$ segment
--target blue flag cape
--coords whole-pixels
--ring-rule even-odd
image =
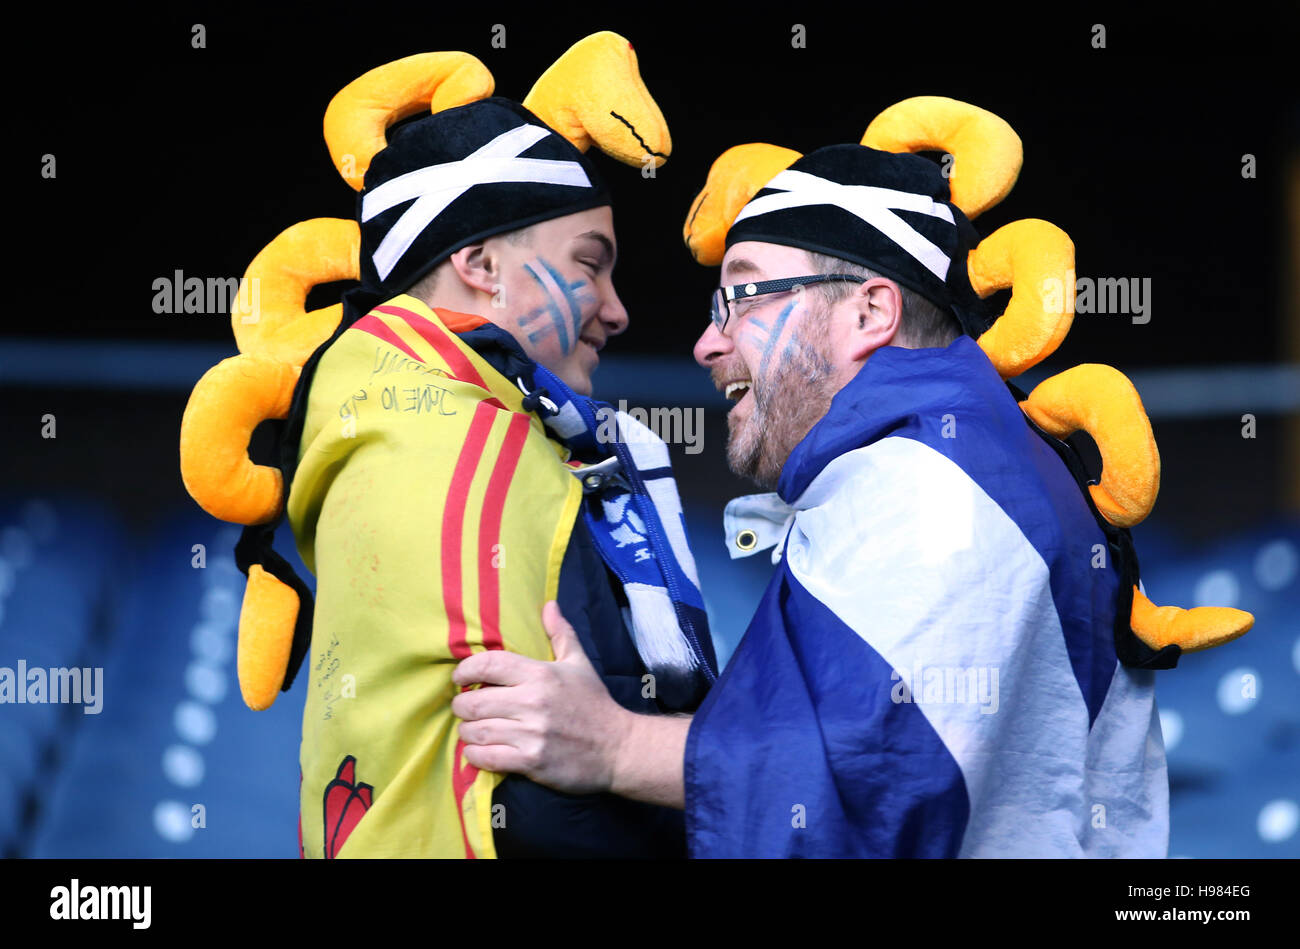
[[[726,521],[733,556],[779,542],[780,564],[730,664],[693,719],[685,752],[687,839],[693,857],[1166,856],[1168,784],[1151,671],[1118,664],[1113,636],[1119,577],[1107,554],[1106,539],[1066,465],[1029,425],[1012,395],[975,341],[963,335],[946,348],[883,348],[875,352],[787,460],[776,493],[739,499],[728,506]]]

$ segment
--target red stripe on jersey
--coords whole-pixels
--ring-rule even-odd
[[[480,526],[479,565],[479,587],[483,642],[486,649],[502,649],[503,645],[500,629],[499,570],[493,562],[498,544],[506,496],[520,458],[529,428],[529,415],[513,412],[498,459],[487,486]]]
[[[409,310],[393,305],[382,305],[374,308],[379,312],[396,316],[404,320],[414,331],[431,344],[451,369],[454,378],[474,384],[484,389],[488,387],[469,359],[452,341],[443,330],[427,319]]]
[[[484,449],[496,412],[483,401],[476,405],[474,417],[454,468],[444,509],[441,536],[441,556],[442,592],[448,624],[448,644],[452,656],[460,660],[471,654],[466,637],[463,595],[463,576],[461,554],[465,512],[469,490]]]
[[[358,329],[378,338],[400,350],[418,362],[424,363],[422,359],[404,342],[396,334],[390,327],[377,317],[368,315],[355,322],[352,328]]]
[[[462,764],[463,753],[466,743],[462,740],[458,740],[455,749],[453,767],[453,787],[465,850],[466,859],[475,859],[475,855],[469,840],[463,812],[463,799],[477,777],[478,769],[467,763]]]

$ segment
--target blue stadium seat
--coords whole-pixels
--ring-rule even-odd
[[[236,635],[245,579],[234,566],[232,551],[239,532],[196,511],[176,518],[142,548],[126,581],[129,593],[118,631],[122,644],[106,674],[104,712],[80,730],[66,765],[52,789],[29,855],[39,857],[293,857],[297,855],[298,752],[305,687],[301,683],[266,712],[248,711],[240,697],[235,670]],[[287,529],[281,529],[276,547],[307,578]],[[203,544],[207,564],[200,570],[192,565],[195,544]]]
[[[100,716],[49,716],[51,706],[6,706],[0,749],[0,851],[40,857],[287,857],[297,855],[298,754],[305,687],[301,681],[266,712],[252,713],[241,703],[234,668],[235,633],[244,580],[230,556],[237,531],[194,511],[179,515],[126,556],[108,517],[97,523],[92,509],[64,508],[79,528],[65,547],[33,545],[21,570],[0,578],[0,666],[21,655],[34,665],[104,665],[104,706]],[[1155,522],[1135,531],[1147,592],[1156,603],[1235,605],[1256,613],[1257,625],[1245,638],[1216,650],[1184,656],[1177,669],[1156,674],[1171,778],[1171,856],[1300,857],[1300,623],[1300,521],[1255,528],[1201,549],[1189,549]],[[686,513],[721,662],[733,651],[771,574],[770,553],[731,562],[722,546],[720,511]],[[18,833],[25,799],[35,788],[40,806],[30,835]],[[281,527],[276,547],[307,580],[287,529]],[[24,521],[22,505],[0,507],[0,529]],[[19,542],[0,533],[0,556],[24,557]],[[206,545],[206,567],[193,568],[194,544]],[[195,804],[203,805],[206,827],[194,828]],[[58,767],[54,775],[42,773],[47,758]],[[107,640],[95,628],[110,617]]]
[[[1171,855],[1195,857],[1300,857],[1300,633],[1300,523],[1293,520],[1247,531],[1202,550],[1184,551],[1180,558],[1142,564],[1147,592],[1157,604],[1234,606],[1255,613],[1256,625],[1240,640],[1205,652],[1184,655],[1174,671],[1157,673],[1157,695],[1164,728],[1171,785]]]
[[[25,800],[50,778],[43,771],[45,761],[57,761],[80,717],[77,704],[55,704],[49,669],[79,671],[99,664],[96,657],[105,647],[106,628],[116,597],[113,578],[127,541],[120,521],[103,503],[76,496],[8,499],[0,507],[0,664],[27,698],[25,670],[40,671],[46,687],[41,703],[7,704],[0,708],[4,726],[0,733],[0,853],[19,848],[25,828],[21,826]],[[89,696],[71,696],[85,701]]]

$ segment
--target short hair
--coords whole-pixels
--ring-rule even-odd
[[[898,344],[910,348],[945,347],[964,333],[962,326],[952,311],[937,305],[927,298],[900,283],[899,287],[902,304],[899,329],[895,339]],[[863,281],[884,276],[866,267],[834,256],[811,252],[807,252],[814,273],[838,273],[861,277]],[[854,291],[854,284],[847,281],[830,281],[811,285],[807,289],[818,291],[828,307],[848,297]]]
[[[429,301],[437,285],[440,262],[404,292],[421,300]],[[533,229],[536,225],[529,226],[512,230],[496,236],[503,237],[505,241],[513,246],[530,246],[533,240]]]

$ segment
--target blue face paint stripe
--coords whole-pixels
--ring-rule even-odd
[[[559,336],[561,351],[566,355],[570,353],[569,337],[563,314],[545,283],[529,264],[524,264],[524,268],[540,287],[548,300],[546,307],[550,314],[556,331]],[[530,335],[530,340],[535,342]]]
[[[791,301],[781,312],[776,321],[775,325],[764,346],[760,361],[759,376],[765,378],[767,374],[767,368],[773,350],[780,337],[788,317],[796,305],[797,301]]]
[[[545,258],[539,257],[539,261],[560,289],[569,305],[573,322],[573,336],[575,340],[579,337],[581,322],[581,315],[579,301],[574,291],[586,285],[586,281],[578,281],[571,284],[567,283],[563,275],[556,270]]]

